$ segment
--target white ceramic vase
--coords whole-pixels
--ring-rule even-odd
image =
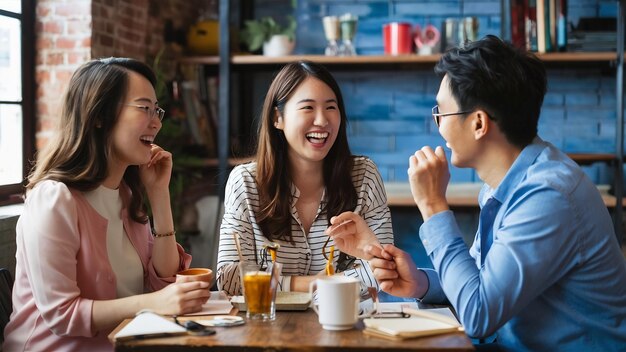
[[[263,43],[263,55],[272,57],[285,56],[291,54],[295,46],[295,41],[290,41],[288,35],[273,35],[268,42]]]

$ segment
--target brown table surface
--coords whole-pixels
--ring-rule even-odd
[[[429,351],[469,351],[475,350],[469,338],[463,332],[457,332],[434,336],[395,341],[367,336],[362,333],[363,324],[360,320],[355,329],[344,331],[328,331],[321,328],[314,311],[310,309],[304,311],[278,311],[275,321],[267,323],[248,321],[243,325],[232,327],[215,327],[216,335],[202,337],[189,335],[120,342],[115,343],[115,351],[222,351],[226,352],[233,351],[410,351],[414,350]],[[129,319],[123,322],[108,336],[112,342],[114,334],[130,321]],[[203,317],[190,317],[199,321]],[[239,314],[245,317],[245,313]]]

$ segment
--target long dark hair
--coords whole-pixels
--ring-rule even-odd
[[[284,117],[284,108],[291,95],[306,78],[313,77],[327,84],[335,94],[341,118],[340,126],[337,137],[323,163],[323,177],[328,201],[324,209],[331,216],[356,207],[357,195],[352,182],[351,173],[354,161],[348,145],[346,128],[347,120],[342,96],[339,86],[328,70],[319,64],[306,61],[299,61],[288,64],[281,69],[272,81],[264,102],[259,130],[259,136],[256,153],[257,168],[256,177],[259,195],[260,210],[256,215],[260,228],[269,240],[278,239],[292,241],[291,230],[291,178],[288,165],[288,145],[282,130],[273,127],[273,120],[276,108]]]
[[[62,182],[71,188],[83,191],[89,191],[98,187],[108,175],[108,163],[112,130],[118,120],[129,86],[129,71],[136,72],[150,81],[154,88],[156,84],[156,78],[150,67],[136,60],[127,58],[106,58],[87,62],[77,69],[72,76],[64,98],[61,116],[59,124],[60,128],[54,139],[49,142],[28,178],[27,191],[43,180],[53,180]],[[129,214],[133,220],[146,224],[148,219],[143,201],[142,187],[139,177],[139,166],[130,166],[126,169],[123,179],[132,192],[129,208]]]

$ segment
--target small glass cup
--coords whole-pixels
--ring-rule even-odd
[[[275,306],[276,292],[282,266],[280,263],[271,263],[266,271],[260,270],[259,266],[255,263],[240,263],[240,275],[242,283],[243,293],[247,308],[246,317],[251,320],[267,321],[271,321],[275,319]]]
[[[327,46],[325,49],[325,56],[339,56],[339,46],[337,42],[340,37],[341,31],[339,19],[337,16],[324,16],[323,19],[323,24],[325,36],[328,42]]]
[[[349,13],[340,16],[340,20],[341,34],[343,42],[339,50],[339,56],[356,56],[356,49],[352,41],[356,34],[358,18],[357,16]]]

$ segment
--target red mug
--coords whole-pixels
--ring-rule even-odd
[[[402,22],[394,22],[383,25],[383,30],[384,50],[385,54],[395,55],[410,54],[413,52],[413,41],[412,28],[411,24]]]

